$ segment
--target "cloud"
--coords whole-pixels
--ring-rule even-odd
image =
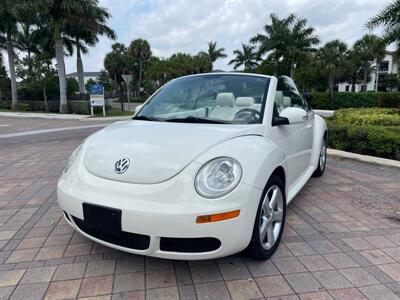
[[[113,17],[109,21],[109,26],[117,32],[118,37],[117,41],[128,45],[134,39],[140,37],[149,40],[154,54],[163,57],[167,57],[176,52],[188,52],[193,54],[206,49],[208,40],[217,41],[218,46],[225,48],[229,57],[217,61],[214,67],[219,69],[230,70],[228,63],[232,56],[232,51],[238,48],[257,32],[261,32],[263,27],[269,20],[269,13],[275,13],[280,17],[284,17],[293,12],[299,17],[308,18],[308,24],[315,27],[323,43],[333,39],[340,39],[344,41],[350,46],[359,38],[367,32],[364,27],[369,18],[389,4],[391,0],[357,0],[353,1],[343,0],[194,0],[101,0],[100,5],[108,8]],[[89,49],[89,53],[83,57],[85,71],[96,71],[102,68],[105,54],[110,51],[113,42],[106,38],[101,38],[100,43],[93,48]],[[66,58],[67,73],[76,71],[76,56]]]

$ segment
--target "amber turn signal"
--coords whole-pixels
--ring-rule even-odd
[[[240,213],[240,210],[236,210],[232,211],[223,213],[209,215],[199,216],[196,219],[196,223],[200,224],[203,223],[217,222],[220,221],[237,217]]]

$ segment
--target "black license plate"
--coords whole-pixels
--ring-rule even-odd
[[[85,225],[93,230],[109,235],[114,236],[119,236],[122,234],[121,223],[121,210],[102,206],[85,203],[83,203],[83,209],[84,219]]]

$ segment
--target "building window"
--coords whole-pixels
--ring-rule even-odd
[[[345,86],[345,90],[347,93],[350,89],[350,86],[348,85]]]
[[[389,61],[382,61],[379,66],[379,72],[388,72],[389,68]]]

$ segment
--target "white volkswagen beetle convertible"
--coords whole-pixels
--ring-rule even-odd
[[[268,259],[279,246],[284,226],[286,207],[312,175],[321,176],[325,170],[327,130],[324,120],[312,111],[290,78],[240,73],[211,73],[183,77],[171,81],[158,90],[136,113],[133,119],[112,124],[88,137],[72,154],[58,185],[58,200],[68,223],[86,237],[104,245],[132,253],[172,259],[207,259],[229,255],[246,249],[247,253],[258,259]]]

